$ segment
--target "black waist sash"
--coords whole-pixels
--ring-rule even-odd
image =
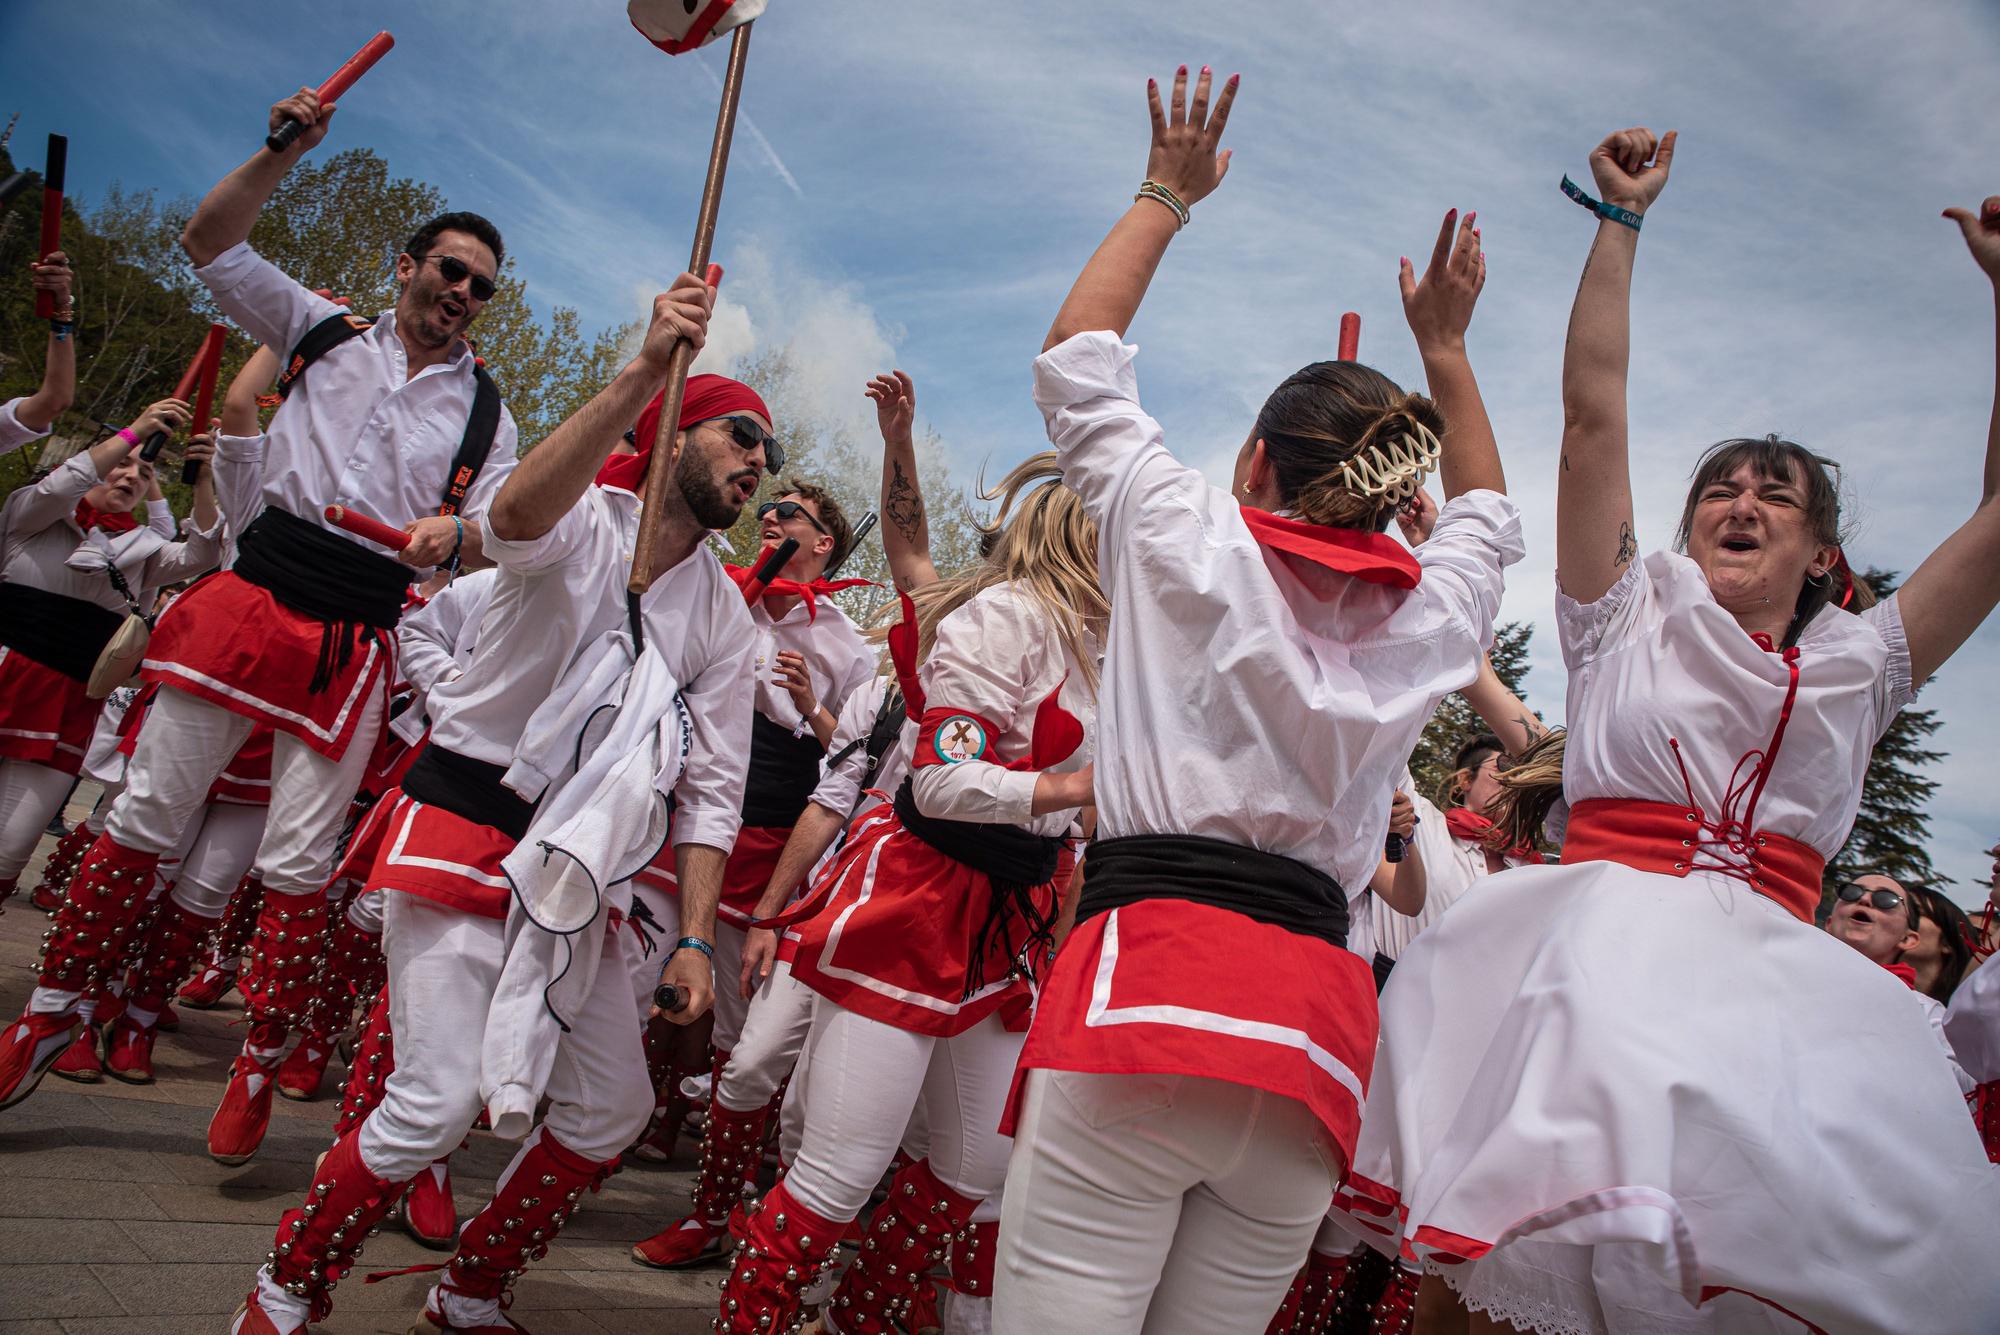
[[[894,797],[894,811],[902,827],[939,853],[987,876],[993,891],[989,910],[974,938],[964,996],[969,997],[985,985],[984,963],[994,944],[1002,946],[1015,971],[1034,981],[1036,970],[1053,947],[1056,905],[1041,908],[1031,892],[1054,878],[1063,841],[1009,825],[957,821],[926,816],[915,806],[912,778],[906,778]],[[1016,921],[1026,929],[1017,940]]]
[[[426,805],[432,805],[474,823],[495,829],[518,842],[526,835],[536,807],[501,783],[506,767],[463,756],[432,743],[426,745],[406,773],[400,786],[406,795]]]
[[[125,616],[84,600],[16,583],[0,584],[0,644],[79,682],[87,683],[97,661]]]
[[[1084,882],[1076,915],[1079,922],[1101,912],[1148,900],[1178,899],[1224,909],[1299,935],[1314,936],[1344,949],[1349,925],[1346,894],[1336,880],[1305,864],[1283,856],[1201,836],[1153,834],[1097,839],[1088,845],[1084,862]]]
[[[236,575],[271,592],[281,603],[309,617],[329,623],[350,622],[392,632],[398,625],[408,585],[417,577],[415,569],[372,551],[278,508],[267,506],[239,537]]]
[[[818,783],[824,750],[811,730],[796,738],[786,728],[753,709],[753,724],[742,814],[746,827],[788,828],[796,824]]]

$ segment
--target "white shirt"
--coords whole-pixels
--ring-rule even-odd
[[[268,438],[261,434],[246,437],[218,434],[215,441],[216,451],[212,463],[217,504],[225,521],[226,564],[234,565],[237,538],[263,507],[264,460]]]
[[[0,455],[8,454],[32,441],[46,436],[50,433],[47,428],[36,430],[21,422],[16,411],[18,405],[25,400],[23,395],[0,404]]]
[[[1426,881],[1425,903],[1416,915],[1403,915],[1384,908],[1376,925],[1377,948],[1391,959],[1399,959],[1412,940],[1461,899],[1477,881],[1489,875],[1484,847],[1461,840],[1449,830],[1446,813],[1417,791],[1413,780],[1406,769],[1398,786],[1410,796],[1419,820],[1414,835],[1415,853],[1422,859]],[[1506,868],[1525,864],[1518,859],[1502,858]]]
[[[2000,1079],[2000,965],[1989,961],[1964,977],[1954,992],[1944,1020],[1945,1034],[1966,1070],[1976,1080],[1983,1083]]]
[[[763,601],[748,609],[754,626],[753,659],[756,681],[756,709],[771,721],[789,730],[799,729],[801,712],[788,691],[776,681],[777,654],[786,651],[801,653],[818,702],[837,718],[846,699],[873,675],[876,657],[853,624],[827,597],[817,600],[817,618],[809,621],[805,600],[799,597],[785,616],[774,621]]]
[[[390,728],[408,744],[417,744],[428,726],[428,695],[437,684],[458,677],[470,661],[477,641],[477,634],[497,576],[492,568],[459,576],[419,608],[404,615],[397,628],[397,672],[402,681],[414,688],[415,697],[410,706],[390,720]]]
[[[918,729],[906,716],[897,737],[883,753],[872,778],[867,778],[866,743],[895,679],[887,674],[878,676],[861,689],[853,692],[842,707],[828,749],[828,763],[852,744],[860,743],[836,764],[824,764],[821,778],[810,801],[848,820],[863,814],[880,803],[877,799],[865,797],[862,785],[865,779],[868,789],[893,795],[908,774]]]
[[[1009,583],[986,588],[940,621],[931,653],[920,669],[928,713],[943,709],[978,716],[998,731],[983,739],[978,760],[922,766],[915,772],[912,795],[919,811],[934,818],[1015,825],[1046,837],[1065,835],[1075,818],[1075,809],[1030,816],[1038,771],[1003,767],[1030,758],[1036,717],[1041,704],[1060,688],[1060,704],[1084,726],[1084,740],[1070,756],[1049,767],[1052,772],[1073,772],[1090,763],[1096,707],[1087,675],[1064,646],[1049,617],[1032,594]]]
[[[0,528],[6,533],[4,580],[92,603],[112,612],[125,613],[130,607],[101,569],[77,570],[66,564],[86,537],[73,515],[84,494],[102,481],[88,452],[78,452],[33,486],[20,488],[7,498]],[[220,519],[206,534],[191,527],[186,542],[167,542],[148,525],[108,538],[111,556],[143,608],[149,605],[148,591],[204,573],[220,563]]]
[[[474,357],[462,340],[444,362],[409,377],[407,356],[391,310],[379,316],[370,330],[331,349],[299,379],[269,425],[261,500],[352,541],[362,541],[326,523],[323,508],[338,503],[395,527],[437,511],[474,398]],[[241,242],[196,271],[223,310],[255,340],[287,354],[311,327],[344,309],[309,290]],[[504,404],[492,447],[460,511],[467,518],[480,517],[517,458],[517,429]]]
[[[1934,1036],[1962,1092],[1969,1095],[1982,1083],[1973,1077],[1962,1063],[1955,1049],[1948,1022],[1949,1014],[1945,1005],[1926,994],[1913,988],[1910,994],[1923,1009]]]
[[[434,743],[455,753],[507,767],[532,714],[553,692],[577,653],[627,621],[626,584],[641,504],[630,491],[594,486],[541,538],[514,543],[488,532],[484,551],[499,567],[471,659],[460,676],[436,684],[428,695]],[[640,602],[645,638],[672,670],[693,724],[695,742],[675,793],[674,840],[730,850],[740,824],[752,712],[751,626],[741,592],[705,544],[658,578]]]
[[[1036,359],[1034,392],[1070,485],[1099,526],[1100,574],[1114,605],[1106,649],[1095,786],[1101,837],[1154,833],[1195,834],[1283,855],[1330,874],[1344,887],[1361,886],[1381,861],[1394,782],[1438,700],[1473,680],[1480,653],[1490,644],[1506,567],[1524,555],[1517,508],[1498,492],[1473,491],[1445,503],[1430,539],[1416,551],[1422,582],[1409,592],[1334,573],[1256,544],[1235,500],[1167,452],[1159,424],[1139,406],[1133,360],[1137,349],[1102,331],[1077,335]]]
[[[1731,791],[1747,789],[1755,753],[1769,746],[1784,706],[1791,674],[1780,654],[1764,650],[1714,599],[1698,566],[1686,556],[1659,551],[1632,565],[1596,603],[1584,605],[1557,593],[1558,633],[1569,672],[1563,794],[1571,806],[1590,798],[1624,798],[1688,806],[1689,794],[1710,820],[1749,819],[1756,829],[1804,841],[1830,859],[1845,842],[1860,802],[1864,776],[1874,744],[1914,692],[1901,619],[1894,596],[1857,616],[1829,606],[1818,614],[1798,639],[1799,688],[1789,721],[1752,817],[1746,792],[1729,805]]]

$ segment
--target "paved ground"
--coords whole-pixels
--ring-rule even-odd
[[[321,1099],[308,1105],[278,1099],[270,1133],[257,1160],[236,1169],[219,1166],[205,1153],[205,1129],[240,1037],[239,1010],[183,1011],[180,1033],[161,1036],[156,1054],[157,1084],[133,1087],[107,1078],[91,1086],[48,1077],[31,1099],[0,1115],[0,1335],[221,1335],[272,1240],[277,1220],[309,1182],[312,1161],[328,1142],[341,1070],[336,1059]],[[720,1270],[669,1273],[644,1270],[627,1259],[630,1243],[686,1210],[693,1162],[686,1148],[672,1171],[635,1169],[619,1174],[573,1218],[548,1257],[517,1285],[513,1314],[537,1335],[676,1334],[710,1330]],[[364,1286],[358,1273],[440,1261],[390,1225],[368,1244],[356,1275],[338,1289],[339,1311],[318,1330],[337,1335],[406,1331],[422,1301],[425,1279],[415,1275]],[[40,874],[39,854],[0,923],[0,1012],[17,1015],[29,990],[45,919],[24,901]],[[461,1219],[481,1205],[515,1147],[482,1134],[453,1163]]]

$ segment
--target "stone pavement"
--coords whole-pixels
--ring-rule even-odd
[[[0,1115],[0,1335],[222,1335],[272,1241],[278,1219],[308,1185],[313,1160],[328,1143],[343,1069],[336,1058],[319,1101],[276,1100],[271,1131],[257,1159],[236,1169],[218,1165],[205,1152],[205,1130],[241,1035],[233,992],[228,1007],[210,1012],[181,1010],[181,1031],[159,1037],[156,1084],[135,1087],[106,1078],[91,1086],[48,1076],[31,1099]],[[691,1147],[685,1146],[671,1171],[635,1167],[616,1176],[574,1216],[548,1256],[518,1284],[512,1314],[536,1335],[679,1335],[710,1330],[721,1271],[658,1272],[631,1263],[630,1244],[686,1210],[693,1179]],[[331,1335],[401,1335],[422,1303],[427,1278],[412,1275],[364,1285],[362,1273],[442,1261],[445,1254],[420,1248],[392,1223],[368,1244],[355,1273],[337,1290],[338,1311],[316,1330]],[[32,984],[44,917],[25,902],[53,840],[45,840],[0,923],[0,1011],[18,1015]],[[452,1165],[461,1220],[481,1205],[516,1147],[479,1132]],[[72,804],[65,820],[80,820],[88,808]],[[95,797],[87,782],[77,797]]]

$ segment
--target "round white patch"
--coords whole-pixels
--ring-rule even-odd
[[[982,724],[975,718],[965,715],[953,715],[940,722],[935,734],[935,749],[943,761],[954,764],[979,758],[987,750],[987,738]]]

